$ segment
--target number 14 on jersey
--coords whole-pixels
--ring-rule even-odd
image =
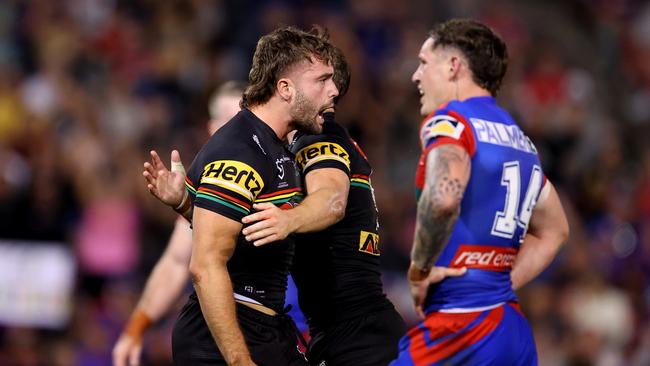
[[[520,209],[519,205],[521,192],[521,175],[519,161],[512,161],[504,163],[503,168],[501,185],[506,187],[506,191],[505,202],[503,211],[498,211],[495,216],[491,232],[492,235],[508,239],[512,239],[518,227],[523,229],[520,241],[522,240],[527,230],[530,219],[541,189],[541,185],[543,177],[541,168],[534,164],[523,202]]]

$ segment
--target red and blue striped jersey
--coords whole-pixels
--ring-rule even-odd
[[[452,101],[435,111],[423,121],[420,134],[423,151],[416,176],[416,191],[418,195],[424,184],[426,160],[429,150],[443,144],[455,144],[464,148],[471,158],[471,174],[461,204],[461,211],[448,243],[437,260],[436,266],[467,267],[468,271],[464,276],[448,278],[430,287],[425,304],[425,311],[466,311],[484,308],[509,301],[517,301],[511,285],[510,272],[520,245],[526,233],[530,218],[542,188],[546,181],[535,146],[506,111],[499,107],[493,97],[475,97],[462,101]]]

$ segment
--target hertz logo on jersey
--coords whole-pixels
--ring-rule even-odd
[[[379,244],[379,235],[371,232],[361,231],[360,234],[359,247],[359,251],[373,255],[378,256],[380,255]]]
[[[350,160],[349,155],[344,148],[342,148],[339,144],[328,142],[318,142],[301,149],[296,155],[296,162],[302,171],[315,163],[325,160],[336,160],[346,165],[349,170],[350,164]]]
[[[233,191],[246,197],[253,201],[264,187],[264,183],[259,173],[254,169],[245,163],[239,161],[227,160],[218,160],[210,163],[205,166],[201,177],[201,184],[205,183],[215,185]]]

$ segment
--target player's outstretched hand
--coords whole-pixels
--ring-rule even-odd
[[[245,236],[247,241],[252,242],[256,247],[286,238],[291,232],[291,220],[290,215],[287,210],[283,210],[271,203],[263,203],[259,204],[254,204],[253,207],[257,212],[247,216],[242,219],[243,224],[255,223],[241,231]]]
[[[423,306],[429,286],[432,284],[437,283],[448,277],[456,277],[464,275],[466,272],[466,267],[458,268],[440,267],[434,266],[426,276],[422,277],[423,272],[412,264],[411,265],[408,272],[408,278],[412,297],[414,301],[414,305],[416,313],[421,319],[425,318]]]
[[[112,352],[113,366],[135,366],[140,365],[140,361],[142,348],[142,340],[134,338],[130,335],[123,333],[118,340],[115,345]]]
[[[147,183],[147,188],[152,195],[165,204],[174,208],[180,205],[183,199],[185,192],[184,182],[185,178],[185,170],[180,158],[180,154],[177,150],[173,150],[171,154],[171,171],[169,171],[155,150],[150,151],[151,158],[151,162],[144,162],[144,168],[143,175]]]

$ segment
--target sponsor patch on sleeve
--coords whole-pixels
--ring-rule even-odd
[[[339,144],[331,142],[316,142],[301,149],[296,155],[296,162],[302,172],[314,164],[320,162],[328,160],[333,161],[337,161],[345,165],[349,171],[350,165],[350,157],[347,151]]]
[[[379,235],[374,233],[365,231],[360,231],[359,247],[359,251],[362,252],[373,255],[378,256],[380,255],[379,242]]]
[[[245,197],[252,202],[262,190],[264,186],[263,180],[260,174],[253,168],[244,162],[232,160],[216,160],[205,165],[201,177],[200,184],[210,184],[233,192]]]
[[[423,124],[420,135],[422,145],[425,146],[433,139],[442,136],[456,139],[460,139],[465,126],[455,118],[449,115],[435,115]]]

